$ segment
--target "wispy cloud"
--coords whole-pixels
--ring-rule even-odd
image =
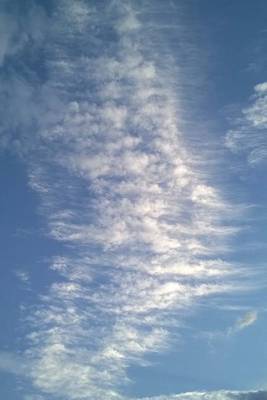
[[[222,222],[231,216],[232,209],[215,186],[207,182],[197,169],[197,164],[185,145],[180,127],[178,102],[179,88],[153,59],[156,45],[146,43],[144,38],[148,33],[141,14],[126,2],[114,1],[107,7],[89,7],[85,2],[59,1],[50,23],[45,46],[48,81],[38,83],[38,93],[32,82],[13,80],[24,95],[20,97],[32,110],[18,117],[23,121],[21,134],[17,135],[18,122],[12,126],[10,142],[24,158],[28,168],[30,185],[39,193],[42,213],[47,217],[50,236],[66,245],[64,254],[54,258],[51,267],[59,276],[28,317],[27,349],[24,356],[29,364],[26,374],[40,393],[72,400],[79,399],[119,399],[118,386],[128,382],[127,367],[133,363],[143,363],[147,352],[160,352],[169,345],[170,314],[177,310],[191,309],[200,298],[234,290],[234,284],[227,279],[233,272],[233,265],[220,258],[227,246],[227,239],[237,230]]]
[[[18,11],[23,11],[19,7],[15,0],[11,9],[9,2],[4,0],[1,4],[0,15],[0,67],[2,67],[6,61],[8,63],[8,58],[17,55],[23,56],[23,51],[30,43],[34,42],[35,45],[40,45],[44,37],[46,29],[46,22],[47,18],[43,8],[32,4],[31,8],[25,8],[25,13]]]
[[[233,327],[229,328],[228,333],[230,335],[238,332],[252,325],[257,321],[258,317],[258,312],[256,311],[249,311],[242,317],[238,319]]]
[[[25,271],[21,269],[20,270],[16,270],[15,273],[16,277],[25,285],[28,285],[30,281],[30,277],[28,273]]]
[[[267,146],[266,133],[265,135],[267,124],[267,82],[257,84],[254,88],[254,93],[250,100],[250,104],[241,111],[241,116],[234,121],[234,127],[226,134],[226,146],[235,152],[245,153],[247,156],[249,164],[254,165],[267,159]]]
[[[4,370],[4,371],[12,373],[16,375],[20,375],[23,376],[27,375],[27,370],[29,366],[28,362],[25,360],[21,354],[15,354],[5,351],[0,351],[0,370]]]
[[[267,392],[263,391],[219,391],[217,392],[195,392],[179,394],[175,395],[154,397],[150,398],[142,399],[145,400],[202,400],[267,400]]]

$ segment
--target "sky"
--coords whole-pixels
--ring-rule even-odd
[[[0,397],[6,400],[267,400],[267,298],[266,251],[267,189],[266,177],[267,155],[267,23],[267,4],[264,0],[0,0],[0,208],[1,212],[0,347]]]

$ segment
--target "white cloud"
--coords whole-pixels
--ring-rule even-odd
[[[238,319],[237,326],[239,330],[243,329],[253,324],[257,321],[258,317],[258,313],[255,311],[251,311],[247,313],[239,320]]]
[[[178,89],[166,84],[166,76],[156,64],[148,50],[143,48],[141,37],[143,28],[134,11],[116,0],[108,10],[90,9],[85,2],[73,1],[61,1],[58,11],[49,23],[50,33],[46,45],[48,83],[41,85],[40,94],[35,98],[36,89],[29,85],[22,89],[23,115],[19,115],[15,127],[22,125],[23,131],[17,139],[17,147],[25,153],[31,187],[40,194],[41,210],[47,218],[50,236],[70,246],[65,248],[66,254],[55,258],[51,267],[59,276],[28,317],[28,347],[24,355],[33,367],[26,372],[36,389],[52,398],[101,400],[121,397],[116,388],[127,381],[127,367],[133,363],[143,363],[147,352],[160,352],[169,344],[169,314],[175,310],[191,309],[200,298],[230,291],[234,288],[227,280],[233,271],[233,265],[225,262],[217,255],[228,246],[226,240],[236,230],[223,224],[224,219],[231,215],[231,208],[217,188],[204,180],[184,144],[179,126],[179,113],[176,108]],[[103,34],[109,28],[117,40],[108,45],[98,34],[95,26],[102,21]],[[34,131],[26,129],[33,117],[43,116]],[[27,106],[33,108],[28,114]]]
[[[226,136],[226,146],[235,152],[245,153],[247,155],[248,161],[251,165],[255,165],[267,159],[267,142],[266,138],[267,116],[267,87],[266,82],[254,86],[254,94],[250,100],[250,105],[243,109],[242,112],[241,117],[234,121],[235,125],[233,129],[229,130]]]
[[[30,278],[28,273],[25,271],[21,270],[17,270],[15,273],[17,278],[22,282],[25,284],[29,283]]]
[[[263,391],[219,391],[217,392],[191,392],[174,395],[170,395],[146,398],[141,399],[143,400],[265,400],[267,397],[267,392]]]
[[[244,316],[240,318],[236,321],[235,325],[228,330],[228,334],[233,334],[238,332],[254,324],[258,319],[258,312],[254,310],[255,311],[248,311]]]

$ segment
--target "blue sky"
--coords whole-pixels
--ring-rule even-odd
[[[267,400],[266,293],[267,145],[266,2],[242,0],[128,0],[27,0],[8,0],[0,4],[0,148],[1,268],[0,395],[7,400]]]

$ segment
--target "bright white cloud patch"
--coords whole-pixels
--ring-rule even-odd
[[[201,176],[191,155],[185,146],[179,125],[180,113],[178,105],[179,88],[154,57],[155,47],[149,36],[140,14],[122,1],[111,2],[108,7],[88,6],[86,2],[59,1],[57,10],[50,19],[45,48],[48,80],[36,89],[32,83],[22,82],[14,86],[26,110],[14,126],[22,125],[23,133],[11,135],[10,142],[26,159],[31,187],[40,194],[42,212],[46,215],[51,237],[68,245],[65,253],[54,258],[51,268],[58,273],[58,278],[43,295],[28,319],[27,349],[24,356],[28,363],[27,374],[36,390],[52,398],[99,400],[121,398],[118,387],[127,383],[127,367],[134,363],[143,363],[146,353],[163,351],[168,345],[171,313],[192,308],[200,298],[230,291],[234,287],[226,280],[233,267],[219,257],[227,247],[227,238],[236,231],[222,222],[231,213],[231,207],[223,199],[221,193]],[[204,396],[200,399],[221,398]]]

